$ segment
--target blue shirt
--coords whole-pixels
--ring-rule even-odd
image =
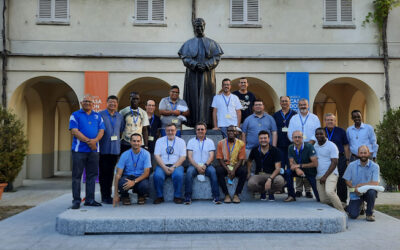
[[[373,157],[376,157],[378,149],[378,145],[376,139],[376,138],[373,127],[371,125],[362,123],[361,124],[359,129],[355,128],[355,126],[354,125],[349,127],[346,132],[350,147],[351,154],[358,155],[358,148],[363,145],[366,145],[369,149],[369,150]]]
[[[124,127],[124,123],[122,115],[118,112],[114,112],[112,116],[107,109],[99,112],[104,122],[105,128],[104,134],[100,142],[100,153],[105,154],[120,155],[120,135],[123,131]],[[117,140],[111,140],[111,136],[117,136]]]
[[[122,169],[123,169],[123,175],[133,175],[137,177],[141,176],[144,172],[145,167],[146,168],[151,168],[151,162],[150,153],[146,150],[142,148],[141,148],[139,153],[135,154],[132,149],[126,151],[121,155],[119,160],[117,164],[117,168]]]
[[[348,145],[349,144],[345,130],[339,127],[336,127],[336,126],[331,130],[333,131],[329,131],[326,127],[325,130],[326,132],[327,130],[327,139],[335,143],[339,151],[339,153],[344,153],[344,145]]]
[[[244,122],[241,127],[242,131],[247,134],[246,135],[246,149],[251,149],[258,146],[259,145],[258,134],[261,130],[265,130],[269,132],[272,143],[272,133],[273,131],[277,131],[277,127],[275,121],[272,116],[266,113],[265,113],[260,117],[256,116],[258,115],[253,114],[246,118]]]
[[[89,115],[82,109],[74,112],[70,117],[69,126],[69,130],[77,129],[84,135],[90,139],[96,138],[100,130],[104,130],[105,128],[103,120],[100,115],[96,112],[92,111]],[[87,143],[81,141],[74,136],[72,144],[72,151],[77,152],[100,152],[99,147],[99,143],[97,143],[97,150],[91,150]]]
[[[361,165],[360,160],[356,160],[356,161],[351,162],[348,166],[343,176],[344,180],[351,181],[353,186],[355,186],[358,184],[363,183],[367,183],[371,181],[379,182],[379,165],[370,160],[368,160],[368,162],[365,167]],[[350,199],[353,200],[359,199],[359,196],[356,195],[355,192],[350,192]]]
[[[281,110],[277,112],[273,115],[273,116],[275,120],[277,128],[277,132],[278,136],[277,145],[278,147],[285,148],[287,149],[288,147],[291,143],[289,139],[288,140],[287,132],[283,132],[281,128],[287,127],[288,129],[290,122],[291,118],[296,114],[298,113],[290,108],[288,112],[285,116]],[[284,116],[286,117],[284,119],[283,115]]]

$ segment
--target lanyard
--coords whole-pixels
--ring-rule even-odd
[[[334,133],[335,127],[334,127],[331,134],[329,134],[329,132],[327,128],[324,129],[326,129],[327,137],[328,135],[328,139],[330,142],[332,138]]]
[[[129,151],[131,152],[131,158],[133,165],[134,169],[134,173],[136,171],[137,165],[140,159],[141,153],[141,149],[137,156],[137,159],[135,163],[134,162],[134,155],[133,150]]]
[[[284,114],[281,109],[280,113],[283,119],[283,122],[286,127],[288,126],[286,123],[286,122],[290,117],[291,113],[292,115],[292,110],[289,110],[289,114],[288,112],[285,116]]]
[[[132,109],[131,107],[130,109],[132,116],[133,121],[136,126],[136,124],[139,118],[139,110],[136,112],[135,112],[137,115],[136,119],[135,120],[134,112]]]
[[[302,116],[300,113],[299,115],[302,126],[302,132],[304,135],[304,127],[306,123],[309,116],[309,114],[307,114],[307,115],[304,122],[303,121]]]
[[[229,105],[231,97],[231,95],[229,96],[228,101],[226,99],[224,94],[221,94],[223,98],[226,105],[227,111],[229,111]]]
[[[109,112],[108,111],[107,109],[106,112],[110,119],[110,123],[112,128],[112,133],[114,133],[114,128],[116,120],[115,121]],[[114,118],[116,119],[116,115],[114,115]]]
[[[229,152],[229,156],[230,156],[234,149],[236,142],[236,138],[233,145],[232,150],[230,150],[228,139],[226,140],[227,142],[227,147]]]
[[[155,118],[154,119],[154,114],[153,114],[150,120],[151,120],[150,123],[150,125],[148,130],[150,137],[152,134],[152,126],[154,122]]]
[[[167,149],[168,161],[169,159],[170,154],[173,154],[174,152],[174,148],[176,137],[174,139],[172,147],[172,150],[170,150],[168,143],[168,137],[166,138],[167,142]]]
[[[270,151],[269,149],[262,160],[262,167],[264,167],[264,163],[270,152]],[[263,155],[261,150],[261,146],[259,146],[259,150],[261,157]]]
[[[296,155],[297,157],[297,164],[301,164],[302,161],[301,158],[304,144],[302,144],[300,151],[300,152],[298,151],[296,146],[294,146]]]
[[[168,100],[170,104],[172,110],[175,111],[177,107],[177,100],[175,104],[171,101],[170,97],[168,97]]]
[[[200,154],[201,158],[201,163],[202,161],[202,154],[204,147],[204,145],[206,138],[204,138],[202,144],[201,149],[200,146],[200,140],[197,138],[196,138],[198,142],[199,146],[199,150],[201,150]]]

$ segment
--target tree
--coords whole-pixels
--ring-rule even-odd
[[[383,119],[377,127],[376,132],[378,142],[379,146],[378,157],[378,162],[382,176],[389,185],[400,185],[400,108],[396,109],[391,109],[385,114]]]
[[[389,14],[392,9],[400,4],[400,0],[374,0],[373,2],[374,12],[369,12],[363,24],[372,22],[371,21],[377,25],[380,32],[383,54],[383,60],[385,76],[385,92],[386,110],[391,110],[390,97],[389,71],[389,61],[387,39],[387,26]]]

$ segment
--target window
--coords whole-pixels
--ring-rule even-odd
[[[325,10],[324,26],[336,26],[340,27],[347,26],[351,26],[355,27],[353,21],[353,19],[352,0],[325,0],[325,5],[324,12]]]
[[[49,24],[68,24],[69,22],[69,0],[39,0],[38,17],[37,19],[38,23]]]
[[[165,0],[136,0],[135,3],[135,24],[164,24],[165,22]]]
[[[259,23],[260,19],[259,14],[259,0],[231,0],[231,27],[261,27]]]

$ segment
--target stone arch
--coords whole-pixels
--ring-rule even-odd
[[[119,110],[125,107],[130,105],[129,100],[129,96],[130,92],[138,92],[141,98],[140,107],[144,108],[145,104],[148,99],[155,99],[157,107],[162,98],[168,96],[171,85],[165,81],[161,79],[153,77],[142,77],[136,79],[129,82],[120,90],[118,94],[119,102]],[[182,88],[180,96],[182,99],[183,92]],[[155,111],[158,112],[158,107]]]
[[[253,93],[256,97],[258,99],[262,99],[264,102],[265,107],[265,111],[272,115],[279,106],[276,107],[277,102],[279,105],[279,97],[276,93],[274,89],[266,82],[258,78],[252,77],[246,77],[249,84],[248,90]],[[238,85],[240,78],[236,78],[232,80],[232,88],[231,90],[232,92],[239,89]]]
[[[332,80],[323,85],[318,92],[314,100],[313,107],[313,112],[318,115],[323,125],[324,125],[323,119],[323,115],[327,112],[336,114],[339,127],[346,128],[352,124],[351,115],[351,110],[358,109],[362,112],[364,123],[375,124],[379,121],[379,111],[380,107],[379,100],[374,90],[365,82],[356,78],[348,77],[341,77]]]
[[[26,178],[33,179],[39,179],[53,176],[55,170],[71,170],[70,150],[71,144],[71,136],[68,130],[68,125],[69,117],[73,111],[79,109],[79,101],[73,89],[66,83],[58,78],[50,76],[39,76],[27,80],[20,85],[13,93],[10,100],[9,107],[15,111],[24,122],[25,126],[25,131],[29,142],[28,153],[23,169],[17,179],[17,182]]]

